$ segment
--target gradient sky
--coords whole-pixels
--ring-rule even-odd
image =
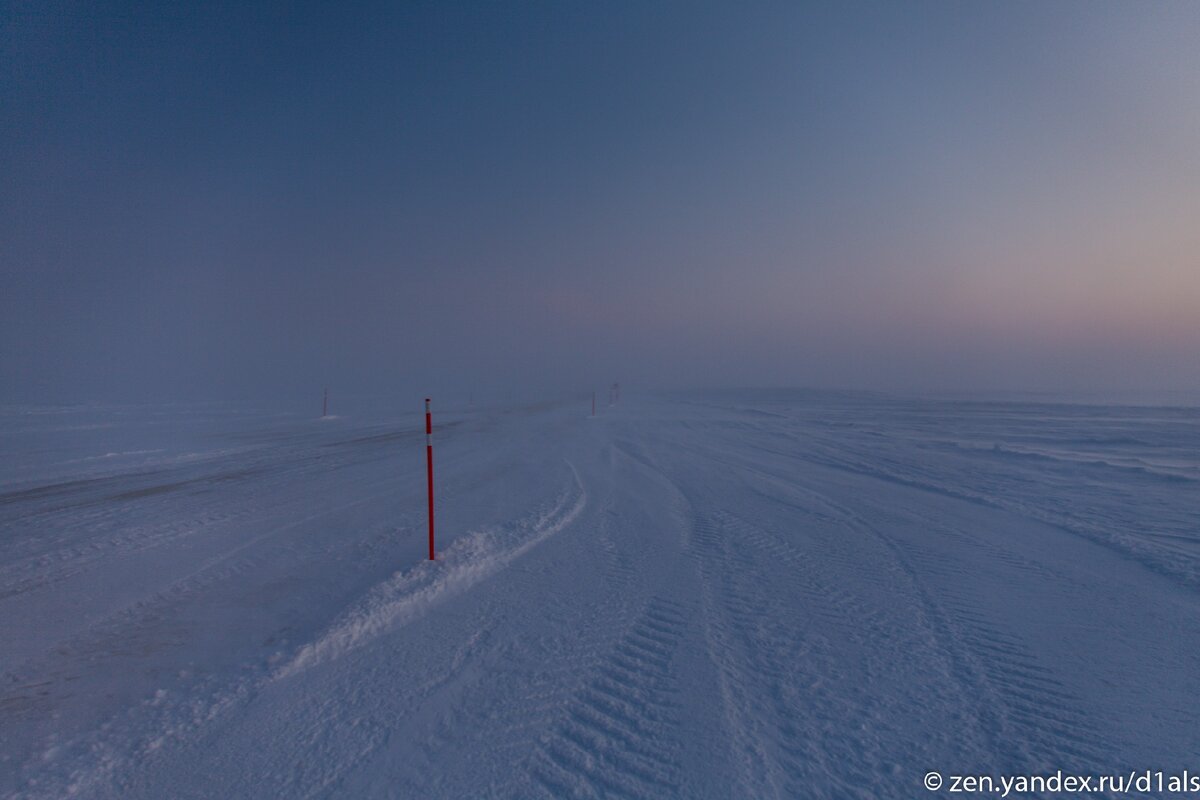
[[[1200,3],[489,3],[467,4],[72,3],[0,3],[0,400],[52,402],[290,396],[332,385],[342,392],[546,392],[603,386],[798,385],[915,390],[1104,392],[1198,390],[1200,377]]]

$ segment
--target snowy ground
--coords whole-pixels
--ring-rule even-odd
[[[423,442],[418,416],[316,420],[207,406],[0,409],[0,795],[37,798],[496,797],[926,797],[922,775],[1200,770],[1200,418],[1198,409],[908,401],[860,395],[766,392],[629,400],[591,420],[585,403],[439,414],[437,445],[441,561],[424,557]]]

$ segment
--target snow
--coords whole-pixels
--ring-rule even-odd
[[[923,774],[1108,774],[1193,768],[1200,734],[1200,409],[918,400],[845,393],[746,391],[627,399],[589,419],[590,400],[504,409],[435,409],[439,561],[425,561],[423,422],[419,414],[309,418],[212,405],[0,408],[0,795],[31,798],[292,797],[905,797],[926,795]]]

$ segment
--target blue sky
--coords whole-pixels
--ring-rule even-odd
[[[331,383],[345,392],[554,392],[598,386],[805,385],[931,391],[1163,392],[1200,389],[1200,147],[1200,7],[1182,3],[610,3],[200,4],[180,11],[174,4],[0,3],[0,281],[0,399],[20,402],[288,396]]]

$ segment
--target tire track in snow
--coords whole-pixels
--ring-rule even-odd
[[[602,525],[598,535],[598,542],[604,561],[604,574],[614,591],[622,591],[631,586],[637,575],[633,559],[626,550],[620,547],[614,539],[609,525]]]
[[[735,795],[756,798],[812,795],[812,781],[792,793],[786,789],[791,775],[814,776],[826,770],[812,768],[823,763],[820,751],[804,751],[805,743],[792,687],[787,683],[796,664],[809,656],[809,643],[794,634],[792,595],[781,595],[778,590],[789,585],[790,575],[779,579],[774,573],[780,566],[781,550],[749,526],[746,540],[752,547],[727,548],[729,537],[720,530],[723,524],[737,520],[729,514],[710,515],[697,511],[720,501],[720,492],[696,492],[704,484],[680,483],[661,462],[659,454],[639,443],[627,442],[618,449],[670,486],[679,517],[684,523],[680,539],[683,561],[691,564],[688,577],[678,577],[694,585],[700,610],[701,646],[721,701],[719,738],[726,743],[717,757],[733,761],[719,770],[729,791],[740,784],[742,791]]]
[[[942,587],[936,594],[921,576],[940,571],[956,571],[968,577],[967,569],[956,565],[944,551],[901,545],[854,512],[825,498],[830,507],[843,513],[853,524],[884,542],[911,579],[925,609],[926,618],[965,684],[982,696],[974,702],[981,720],[992,732],[993,764],[1017,770],[1057,769],[1069,766],[1092,771],[1111,763],[1112,756],[1096,749],[1097,732],[1080,706],[1080,699],[1072,695],[1021,638],[1002,629],[999,622],[986,617],[984,606],[962,594]]]
[[[689,670],[700,640],[692,620],[700,602],[693,571],[682,550],[690,508],[678,488],[640,448],[613,442],[609,449],[610,467],[635,489],[639,504],[648,496],[656,497],[651,518],[644,515],[651,509],[613,506],[603,513],[594,548],[607,594],[622,598],[624,629],[615,636],[586,636],[589,641],[608,641],[588,654],[586,675],[565,704],[559,704],[551,733],[542,736],[526,766],[524,778],[508,796],[652,798],[695,795],[695,753],[683,747],[688,712],[682,703],[687,692],[695,690],[697,676]],[[644,599],[634,606],[628,603],[638,596]]]
[[[885,586],[906,590],[904,573],[887,552],[857,551],[853,539],[828,534],[846,525],[844,515],[807,504],[783,503],[759,523],[750,521],[764,500],[779,504],[752,484],[737,491],[738,515],[719,510],[732,487],[723,479],[714,484],[712,475],[746,473],[745,466],[702,448],[671,442],[686,455],[690,478],[679,491],[695,510],[689,546],[700,571],[709,655],[719,674],[732,754],[746,797],[872,797],[882,780],[901,792],[910,785],[898,765],[919,762],[933,742],[944,751],[959,752],[983,736],[984,725],[966,712],[967,732],[943,724],[970,708],[971,690],[954,679],[951,666],[931,643],[927,625],[898,625]],[[929,735],[917,741],[906,732],[927,719]],[[928,708],[929,680],[939,693],[936,708]],[[825,530],[824,538],[805,535],[808,527]]]
[[[752,470],[789,494],[802,494],[844,521],[845,526],[877,540],[891,553],[920,602],[925,624],[952,665],[960,686],[968,693],[977,718],[976,727],[990,741],[990,768],[1025,772],[1074,766],[1085,771],[1103,769],[1115,757],[1097,747],[1098,732],[1081,707],[1081,699],[1071,694],[1019,636],[1005,631],[998,621],[986,615],[984,606],[961,592],[942,586],[935,591],[924,576],[946,574],[969,579],[969,569],[956,563],[945,550],[908,544],[903,545],[859,513],[818,491],[801,487],[760,469]],[[1003,562],[1045,576],[1043,568],[1016,556]]]
[[[762,637],[764,624],[776,630],[790,618],[787,600],[765,587],[780,588],[750,556],[752,548],[728,549],[717,518],[697,512],[697,506],[686,487],[670,476],[656,455],[639,444],[629,442],[618,449],[670,486],[685,525],[681,538],[684,556],[693,563],[691,580],[698,585],[703,647],[714,671],[721,702],[722,728],[745,797],[761,798],[787,796],[780,776],[803,771],[805,763],[815,763],[818,754],[796,754],[802,746],[800,734],[788,709],[782,682],[803,648],[790,634]],[[774,652],[781,642],[791,643],[780,653]],[[713,501],[711,493],[697,500]]]
[[[881,544],[904,576],[905,591],[916,595],[923,625],[934,638],[966,700],[962,707],[975,716],[971,727],[987,744],[986,765],[995,769],[1005,765],[1015,771],[1075,764],[1094,771],[1110,764],[1115,756],[1097,744],[1101,739],[1080,698],[1072,694],[1025,641],[987,613],[987,607],[943,581],[935,588],[927,578],[940,575],[970,578],[969,570],[944,549],[901,542],[861,514],[821,492],[795,483],[794,476],[777,475],[766,469],[741,462],[725,466],[756,476],[763,484],[774,488],[763,495],[795,508],[814,507],[832,520]],[[1009,566],[1038,575],[1041,579],[1061,579],[1057,572],[1017,554],[1009,554],[992,544],[971,540],[992,557]],[[687,448],[708,459],[726,461],[706,445]],[[938,527],[937,521],[922,515],[919,524]],[[961,539],[963,535],[940,526],[942,532]]]
[[[1082,699],[1071,693],[1022,638],[1006,630],[1000,622],[988,616],[986,607],[960,590],[944,587],[935,601],[948,637],[961,651],[960,658],[969,663],[967,668],[992,696],[999,721],[997,742],[998,754],[1012,760],[1014,767],[1051,770],[1071,766],[1080,772],[1101,769],[1113,763],[1119,753],[1104,753],[1098,744],[1103,738],[1082,707]],[[950,578],[946,586],[969,582],[973,574],[938,550],[909,545],[909,558],[921,573]],[[994,556],[1008,566],[1041,575],[1042,571],[1034,563],[1019,557],[1004,559]]]
[[[838,778],[850,762],[870,762],[875,756],[863,742],[851,742],[844,731],[850,717],[849,702],[825,691],[827,677],[843,668],[827,631],[847,633],[877,624],[872,613],[850,593],[815,581],[796,554],[758,528],[722,511],[698,517],[693,531],[694,553],[704,583],[707,631],[711,655],[718,669],[734,764],[746,797],[856,796],[856,785]]]
[[[679,690],[671,661],[688,625],[688,607],[656,596],[609,654],[594,670],[590,680],[574,695],[552,733],[541,740],[527,768],[534,788],[549,797],[612,797],[632,799],[677,796],[681,784],[680,745],[677,737]]]

